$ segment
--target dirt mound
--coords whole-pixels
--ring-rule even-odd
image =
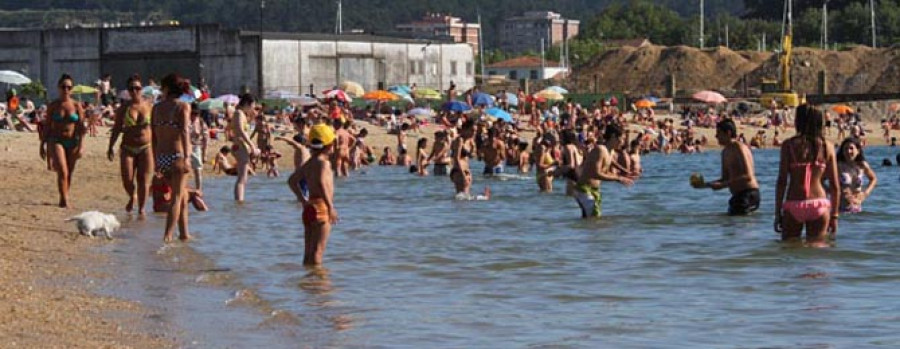
[[[778,78],[778,56],[770,52],[742,51],[738,52],[722,47],[704,50],[683,46],[667,47],[651,45],[639,48],[628,47],[607,51],[595,57],[588,63],[575,69],[573,76],[573,87],[580,91],[617,91],[635,94],[652,93],[662,94],[665,90],[667,76],[673,75],[678,89],[685,92],[708,89],[719,90],[731,95],[743,89],[742,77],[746,76],[748,88],[757,89],[762,78]],[[880,93],[897,92],[900,88],[900,48],[874,49],[860,46],[844,51],[825,51],[808,48],[798,48],[794,50],[792,69],[794,89],[801,93],[816,94],[819,71],[826,71],[830,93],[847,94]]]

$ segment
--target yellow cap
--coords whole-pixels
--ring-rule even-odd
[[[311,129],[309,135],[311,147],[318,149],[320,149],[331,144],[335,139],[335,133],[332,127],[326,124],[315,124]]]

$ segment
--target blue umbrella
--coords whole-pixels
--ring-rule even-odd
[[[390,86],[387,90],[387,91],[400,95],[410,95],[412,91],[410,87],[405,85],[396,85],[394,86]]]
[[[458,101],[451,101],[444,104],[443,109],[448,111],[457,112],[464,112],[470,110],[471,110],[471,108],[468,104]]]
[[[506,96],[506,98],[509,105],[514,106],[518,106],[519,101],[517,95],[513,93],[508,93],[507,91]]]
[[[490,95],[489,95],[485,93],[477,93],[472,96],[472,104],[476,106],[483,105],[487,107],[489,107],[493,106],[493,100]]]
[[[654,103],[658,103],[660,102],[660,98],[653,96],[646,96],[642,98],[650,101]]]
[[[512,123],[514,121],[511,115],[507,112],[499,108],[493,107],[495,108],[490,108],[485,111],[485,113],[492,117]]]

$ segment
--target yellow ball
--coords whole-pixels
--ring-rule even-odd
[[[705,181],[702,175],[698,173],[693,173],[690,178],[690,183],[692,187],[699,188],[704,186],[705,182]]]

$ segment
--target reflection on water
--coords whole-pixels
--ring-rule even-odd
[[[893,158],[895,151],[885,148],[865,150],[881,180],[862,215],[843,215],[836,248],[821,250],[781,244],[772,229],[777,151],[755,151],[763,202],[759,212],[749,217],[726,217],[728,193],[691,189],[687,180],[693,171],[712,179],[719,176],[719,154],[648,156],[644,158],[645,176],[631,189],[604,183],[604,219],[596,221],[582,221],[575,201],[562,195],[561,182],[553,194],[539,195],[534,180],[487,180],[476,176],[475,189],[490,185],[494,196],[489,202],[454,201],[449,178],[414,177],[401,168],[374,168],[337,181],[336,206],[342,219],[332,232],[324,268],[303,268],[301,211],[281,179],[251,178],[246,205],[237,206],[229,200],[233,178],[209,179],[205,192],[212,212],[192,217],[192,228],[199,239],[191,246],[235,274],[244,286],[277,311],[296,315],[296,335],[310,346],[507,347],[538,346],[605,347],[717,347],[724,343],[759,347],[898,346],[900,339],[894,290],[900,278],[900,239],[896,235],[896,170],[876,166],[881,158]]]

